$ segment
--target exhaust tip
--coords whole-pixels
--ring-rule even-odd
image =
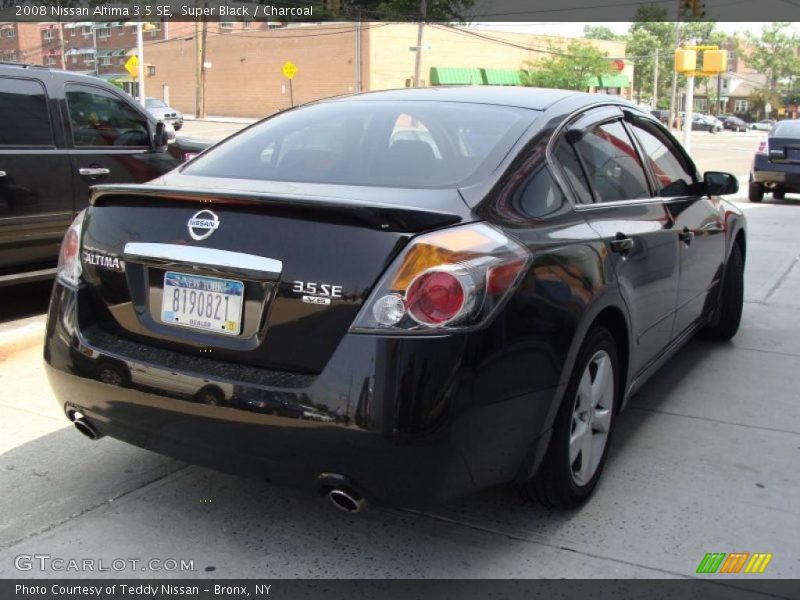
[[[334,488],[328,494],[330,501],[340,510],[350,513],[358,513],[366,507],[366,500],[359,495],[351,491],[339,488]]]
[[[104,436],[85,418],[85,417],[79,410],[70,410],[67,414],[75,427],[81,434],[91,440],[97,440]]]

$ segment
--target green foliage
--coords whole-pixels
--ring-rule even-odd
[[[527,62],[523,68],[522,75],[523,85],[527,86],[585,91],[591,78],[609,74],[614,70],[607,53],[600,50],[590,43],[579,40],[572,40],[565,50],[551,45],[551,51],[557,53],[537,63]]]
[[[797,50],[800,45],[800,36],[788,31],[789,23],[775,22],[764,26],[760,35],[756,36],[751,33],[747,35],[748,44],[753,51],[746,58],[749,65],[767,76],[768,85],[772,90],[776,87],[781,79],[800,76],[800,57],[798,57]]]
[[[626,36],[614,33],[609,27],[598,25],[599,26],[585,25],[583,33],[583,37],[588,39],[603,40],[609,40],[614,41],[623,40]]]

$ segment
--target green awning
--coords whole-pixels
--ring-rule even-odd
[[[484,76],[484,82],[489,85],[501,85],[518,86],[522,85],[521,76],[519,70],[505,69],[482,69]]]
[[[605,75],[600,78],[603,84],[603,87],[613,87],[624,88],[629,86],[630,84],[628,75],[624,73],[620,73],[612,75]]]
[[[479,85],[483,84],[483,79],[480,68],[451,68],[431,67],[430,72],[430,81],[431,85]]]
[[[625,88],[629,86],[629,79],[627,74],[623,73],[615,73],[617,74],[601,75],[599,83],[597,77],[590,78],[589,82],[587,85],[591,87],[612,88]]]

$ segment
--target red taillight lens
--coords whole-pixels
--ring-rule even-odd
[[[406,303],[407,309],[412,318],[418,322],[429,325],[438,326],[453,320],[459,316],[465,307],[466,293],[459,279],[454,275],[445,271],[429,271],[417,277],[408,289],[406,296]]]
[[[768,140],[761,140],[759,143],[756,153],[765,155],[768,154]]]
[[[81,246],[81,233],[83,220],[85,211],[81,211],[76,217],[70,227],[67,231],[62,242],[57,271],[57,276],[59,280],[71,285],[76,286],[80,283],[80,279],[82,272],[82,267],[80,254]]]
[[[66,234],[63,242],[61,259],[65,264],[75,259],[78,253],[79,247],[79,241],[77,232],[73,229],[69,229]]]
[[[413,239],[377,283],[350,330],[358,332],[424,333],[436,328],[448,330],[467,329],[487,323],[500,308],[519,282],[531,260],[529,251],[497,229],[484,223],[474,223],[421,235]]]

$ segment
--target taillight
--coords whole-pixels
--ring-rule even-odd
[[[768,153],[768,139],[764,139],[759,141],[759,144],[757,148],[756,154],[763,155],[767,155]]]
[[[80,254],[81,248],[81,231],[85,210],[78,214],[67,231],[62,242],[57,271],[57,278],[63,282],[76,287],[79,283],[82,272],[82,267]]]
[[[522,246],[491,226],[478,223],[448,229],[419,236],[413,239],[380,279],[350,330],[358,332],[424,333],[436,329],[456,330],[476,327],[487,323],[515,289],[531,259],[529,252]]]

